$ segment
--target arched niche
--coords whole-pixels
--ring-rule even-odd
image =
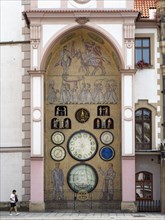
[[[44,84],[44,117],[44,121],[45,125],[44,129],[45,151],[45,200],[52,200],[52,171],[54,168],[54,162],[50,157],[50,151],[54,145],[51,141],[51,137],[54,131],[53,120],[63,122],[65,123],[66,115],[56,113],[57,108],[66,107],[67,109],[67,121],[69,120],[69,124],[68,129],[61,129],[66,127],[60,126],[55,129],[64,134],[65,140],[62,145],[63,148],[67,149],[68,141],[72,134],[81,128],[87,130],[99,140],[102,131],[101,127],[103,121],[104,123],[103,129],[112,129],[114,127],[106,127],[106,121],[108,126],[108,119],[112,119],[115,125],[113,131],[115,140],[115,147],[119,152],[113,160],[115,169],[118,174],[115,181],[117,189],[121,188],[120,147],[121,124],[119,117],[121,110],[121,77],[120,68],[122,68],[122,61],[113,44],[105,37],[101,34],[93,29],[85,28],[83,27],[72,30],[66,32],[55,40],[45,55],[45,59],[42,63],[42,69],[45,69]],[[65,175],[69,172],[69,166],[75,165],[76,161],[68,154],[59,164]],[[76,117],[76,112],[81,109],[87,109],[89,119],[80,125],[80,121]],[[103,169],[107,169],[105,163],[100,158],[98,154],[88,162],[95,167],[98,167],[98,162],[102,167]],[[104,111],[104,107],[110,106],[109,111],[98,116],[98,106],[102,106]],[[70,190],[66,181],[64,187],[64,191]],[[102,189],[102,183],[101,180],[98,184],[97,189]],[[95,119],[99,119],[99,127]],[[84,111],[82,117],[85,117],[86,112]]]

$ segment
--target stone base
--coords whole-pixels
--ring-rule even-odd
[[[127,212],[137,212],[137,207],[136,202],[121,202],[121,210]]]
[[[37,203],[31,202],[29,204],[29,211],[34,212],[32,211],[39,212],[45,211],[45,203],[43,202],[39,203],[38,201],[38,203],[36,202]]]
[[[64,210],[70,210],[70,211],[74,210],[78,212],[89,212],[92,210],[95,212],[121,212],[121,201],[101,201],[92,200],[94,201],[88,200],[84,201],[74,200],[76,201],[70,200],[72,201],[66,200],[59,200],[57,201],[46,201],[45,204],[45,209],[49,211]]]

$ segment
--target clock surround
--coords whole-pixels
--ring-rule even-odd
[[[86,161],[92,159],[96,154],[98,150],[98,143],[96,138],[91,132],[84,130],[80,130],[75,132],[70,136],[70,137],[67,144],[68,151],[71,157],[75,159],[75,160],[82,161]]]

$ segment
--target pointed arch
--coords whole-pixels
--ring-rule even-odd
[[[60,39],[66,35],[72,33],[70,32],[77,31],[83,29],[90,31],[98,35],[100,35],[101,38],[105,39],[114,50],[116,54],[115,57],[118,61],[119,65],[119,69],[123,69],[124,67],[124,60],[121,52],[121,48],[117,41],[114,38],[114,37],[107,32],[101,28],[97,26],[94,28],[90,26],[74,26],[69,28],[65,27],[61,29],[62,30],[53,35],[49,41],[48,41],[43,50],[42,57],[41,55],[40,69],[45,71],[46,69],[46,67],[51,55],[51,53],[56,44],[58,43]]]

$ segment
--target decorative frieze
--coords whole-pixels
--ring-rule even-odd
[[[135,30],[135,25],[133,24],[125,24],[123,28],[124,28],[123,32],[124,36],[125,50],[125,68],[128,69],[133,69],[134,67],[134,46]]]
[[[133,24],[128,24],[124,25],[124,38],[127,39],[133,39],[135,34],[135,25]]]
[[[40,41],[38,40],[32,40],[31,43],[33,49],[38,49],[38,48]]]
[[[36,26],[30,26],[30,36],[31,40],[40,40],[40,33],[41,27],[38,25],[34,25]]]
[[[134,44],[134,39],[125,39],[126,48],[130,49],[133,48]]]
[[[78,19],[77,17],[75,21],[81,25],[87,24],[86,23],[90,20],[86,17],[79,17]]]
[[[35,67],[33,66],[37,67],[38,65],[38,51],[35,49],[38,49],[40,41],[41,33],[40,35],[41,27],[39,25],[35,25],[34,27],[33,24],[30,28],[30,35],[32,50],[33,48],[32,55],[33,59],[32,60],[32,66]]]

